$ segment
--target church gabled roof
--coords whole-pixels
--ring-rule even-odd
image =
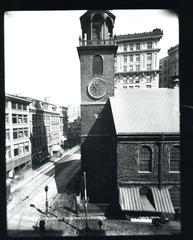
[[[178,134],[180,131],[179,99],[178,89],[163,89],[157,88],[159,89],[126,89],[115,90],[115,96],[110,98],[110,102],[116,131],[117,135],[128,134],[151,134],[168,133]]]

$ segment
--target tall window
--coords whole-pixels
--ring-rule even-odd
[[[5,123],[8,124],[9,124],[9,116],[6,112],[5,119]]]
[[[136,71],[139,71],[140,69],[140,65],[138,65],[140,64],[136,65]]]
[[[92,36],[93,40],[98,40],[102,39],[102,26],[104,22],[104,21],[103,17],[99,14],[97,14],[93,17],[92,21],[93,23],[92,32]]]
[[[12,109],[17,109],[17,106],[15,102],[12,102]]]
[[[151,78],[148,74],[146,77],[146,82],[149,83],[151,82]]]
[[[11,147],[9,146],[7,147],[6,148],[6,159],[12,158],[11,157]]]
[[[171,149],[170,154],[170,171],[179,171],[180,169],[180,150],[179,146],[175,146]]]
[[[136,61],[140,61],[140,54],[136,54],[135,59],[136,57]]]
[[[97,74],[98,75],[103,74],[103,60],[101,56],[99,55],[95,55],[93,58],[93,74]]]
[[[152,53],[147,53],[147,60],[152,60]]]
[[[130,62],[133,62],[133,55],[130,55],[129,58],[130,58]]]
[[[136,76],[135,79],[135,83],[140,83],[140,81],[139,76]]]
[[[141,147],[139,154],[139,171],[143,171],[147,172],[146,171],[150,172],[152,167],[152,152],[150,148],[145,146]]]
[[[19,154],[19,145],[17,144],[18,145],[14,145],[14,156],[18,156]]]
[[[10,139],[10,130],[6,129],[6,141],[9,141]]]
[[[147,64],[147,70],[151,70],[152,69],[152,65],[151,64]]]
[[[123,57],[123,61],[126,62],[127,62],[127,55],[124,55]]]
[[[152,42],[147,42],[147,49],[152,49]]]
[[[140,48],[140,43],[136,43],[136,50],[139,50]]]
[[[133,82],[133,77],[129,77],[129,83],[132,84]]]
[[[174,187],[170,189],[169,188],[170,195],[174,208],[179,208],[180,206],[180,188],[178,187]]]
[[[125,72],[127,71],[127,66],[123,66],[124,73]]]
[[[133,44],[130,44],[130,50],[133,50]]]
[[[123,45],[124,52],[125,51],[127,51],[127,45]]]

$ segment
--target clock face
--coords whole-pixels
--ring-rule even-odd
[[[105,82],[101,79],[94,79],[88,86],[88,92],[90,96],[96,99],[102,98],[106,93],[106,86]]]

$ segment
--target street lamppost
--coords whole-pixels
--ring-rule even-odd
[[[85,209],[85,218],[86,228],[85,226],[86,233],[89,229],[88,227],[87,216],[87,208],[88,200],[87,196],[86,181],[86,172],[84,172],[84,195]]]
[[[46,216],[48,212],[48,197],[47,199],[48,186],[47,185],[45,186],[46,198],[45,204],[46,208]]]

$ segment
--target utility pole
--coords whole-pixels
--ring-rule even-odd
[[[46,184],[45,188],[46,196],[45,206],[46,204],[46,216],[48,212],[48,197],[47,199],[48,186]]]
[[[88,229],[87,215],[87,210],[88,204],[87,206],[88,202],[87,194],[86,181],[86,172],[84,172],[84,195],[85,209],[85,219],[86,227],[85,228],[86,232],[87,232],[89,228]]]

